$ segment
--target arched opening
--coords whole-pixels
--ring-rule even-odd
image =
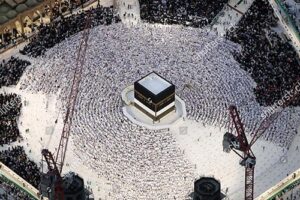
[[[48,10],[46,5],[42,10],[38,10],[36,11],[40,16],[40,23],[46,24],[50,23],[50,13],[49,8]]]
[[[25,16],[23,19],[24,31],[25,34],[31,33],[32,32],[32,28],[33,24],[32,20],[29,16]]]
[[[25,16],[23,19],[23,22],[24,26],[28,26],[32,24],[32,20],[29,16]]]

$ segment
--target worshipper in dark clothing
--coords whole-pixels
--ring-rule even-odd
[[[16,85],[26,68],[28,66],[31,64],[29,61],[25,61],[14,57],[11,57],[8,61],[4,61],[4,59],[0,64],[0,87],[5,86],[7,86]]]
[[[176,24],[178,24],[195,27],[202,27],[210,23],[214,18],[222,9],[229,0],[213,0],[215,1],[207,0],[203,0],[199,1],[193,0],[176,0],[172,1],[164,0],[140,0],[141,14],[141,19],[146,22],[151,23]]]
[[[276,19],[272,8],[267,0],[256,0],[251,7],[243,17],[237,26],[233,31],[227,33],[227,38],[243,46],[241,51],[234,54],[235,59],[239,62],[246,71],[249,72],[257,84],[257,86],[254,91],[258,102],[264,106],[269,106],[281,99],[288,91],[292,90],[295,85],[300,79],[300,63],[297,55],[294,49],[284,36],[279,36],[272,28],[277,26],[277,19]],[[293,105],[300,105],[300,100],[293,102]]]
[[[20,114],[22,105],[20,96],[19,96],[15,94],[7,94],[9,95],[4,94],[0,94],[0,145],[9,144],[12,142],[17,141],[20,136],[19,129],[18,130],[17,120]]]
[[[34,56],[32,57],[37,57],[44,54],[47,49],[52,47],[57,44],[69,37],[83,30],[85,26],[87,18],[87,12],[91,13],[92,26],[105,25],[109,25],[114,22],[118,22],[120,21],[119,17],[114,14],[113,7],[107,7],[99,6],[96,8],[91,9],[88,11],[84,11],[78,14],[71,15],[70,17],[64,18],[62,15],[51,23],[47,25],[43,25],[39,27],[39,32],[36,36],[32,38],[30,43],[25,46],[23,50],[20,50],[20,53],[27,55]]]

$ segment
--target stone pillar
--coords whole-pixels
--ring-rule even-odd
[[[4,40],[4,35],[2,31],[1,32],[1,39],[2,43]]]
[[[24,29],[23,18],[20,14],[18,18],[18,19],[20,23],[21,27],[21,34],[25,33],[24,32]]]

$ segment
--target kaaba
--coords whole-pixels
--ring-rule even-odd
[[[147,115],[155,121],[157,121],[175,109],[175,86],[170,82],[165,79],[156,73],[152,72],[134,83],[134,106]]]

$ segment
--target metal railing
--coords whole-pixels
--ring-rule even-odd
[[[289,12],[287,8],[285,6],[281,1],[282,0],[274,0],[276,4],[277,4],[280,9],[281,15],[282,13],[284,14],[284,18],[283,18],[287,24],[291,29],[294,33],[298,40],[300,41],[300,36],[299,29],[296,24],[296,23],[292,17],[291,17]]]
[[[2,163],[0,161],[0,179],[4,181],[5,182],[12,184],[19,188],[19,189],[23,191],[33,198],[37,200],[40,199],[39,191],[30,184],[25,180],[10,169]]]

